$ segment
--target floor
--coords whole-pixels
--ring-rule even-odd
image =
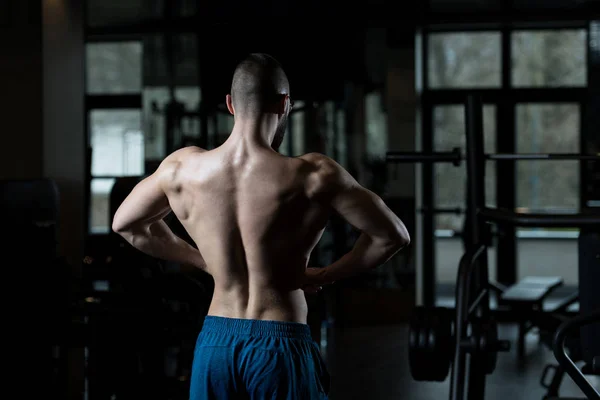
[[[416,400],[449,399],[449,377],[444,383],[416,382],[411,377],[408,365],[407,325],[348,328],[335,334],[336,340],[328,344],[327,352],[330,356],[326,359],[332,380],[331,385],[330,399],[335,400],[367,399],[372,400]],[[555,363],[555,359],[549,350],[538,344],[536,334],[532,333],[527,337],[528,353],[525,363],[518,362],[514,351],[499,354],[497,370],[488,377],[486,388],[486,400],[522,400],[541,399],[546,392],[540,384],[541,372],[547,363]],[[568,376],[563,380],[560,395],[579,398],[586,398]],[[500,339],[512,339],[516,337],[516,329],[511,326],[501,326],[499,332]],[[596,377],[589,377],[590,382],[600,388],[600,380]]]

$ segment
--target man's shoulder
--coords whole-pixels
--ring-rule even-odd
[[[209,150],[196,146],[187,146],[176,150],[177,151],[174,153],[179,153],[179,157],[186,156],[196,155],[209,152]]]
[[[295,157],[306,162],[315,168],[315,170],[323,171],[327,171],[331,169],[334,169],[339,166],[334,160],[324,154],[316,152],[310,152],[312,153],[307,153],[297,157]]]
[[[208,150],[201,148],[197,146],[188,146],[177,149],[170,154],[163,160],[163,164],[175,163],[179,163],[184,161],[191,156],[193,156],[208,152]]]
[[[296,157],[308,163],[310,172],[307,176],[306,187],[309,197],[315,197],[338,186],[337,183],[343,174],[343,169],[339,164],[329,157],[321,153],[308,153],[298,157]]]
[[[188,146],[176,150],[167,156],[162,162],[157,172],[161,180],[171,183],[178,177],[178,172],[193,159],[208,151],[196,146]]]

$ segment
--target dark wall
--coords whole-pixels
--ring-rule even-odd
[[[203,82],[205,89],[210,89],[206,94],[217,101],[222,102],[223,93],[228,93],[231,82],[231,77],[236,65],[247,54],[253,52],[265,52],[271,54],[280,61],[290,80],[293,99],[309,100],[342,99],[344,95],[344,86],[346,81],[362,81],[366,74],[364,59],[364,29],[350,29],[340,30],[335,25],[329,26],[318,25],[310,29],[292,24],[284,24],[275,30],[254,27],[245,25],[228,24],[220,27],[211,27],[203,36],[199,45],[201,52],[202,74],[209,79]]]
[[[43,74],[43,164],[44,176],[57,182],[61,197],[59,235],[60,251],[76,269],[83,259],[84,233],[86,175],[85,164],[85,147],[84,98],[85,93],[84,64],[83,3],[78,0],[43,1]]]
[[[2,99],[0,103],[0,117],[2,124],[0,139],[0,179],[19,179],[38,178],[42,176],[42,77],[41,8],[31,6],[32,2],[12,0],[1,0],[0,5],[0,74],[0,86],[2,90]]]
[[[59,237],[60,254],[66,256],[74,266],[82,257],[83,251],[84,191],[85,187],[84,148],[84,63],[83,12],[81,2],[67,0],[46,2],[3,0],[0,9],[0,45],[3,50],[0,54],[0,85],[2,92],[0,151],[0,179],[26,179],[49,178],[55,180],[58,185],[61,199],[60,206]]]

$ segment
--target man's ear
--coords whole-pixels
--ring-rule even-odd
[[[282,95],[278,104],[278,113],[279,115],[283,115],[286,114],[287,106],[288,108],[288,103],[290,102],[290,98],[288,94],[283,94],[285,95]]]
[[[227,109],[229,110],[230,114],[234,115],[234,108],[232,102],[232,98],[230,94],[227,94],[226,97],[226,101]]]

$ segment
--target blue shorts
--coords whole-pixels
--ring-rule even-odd
[[[197,340],[192,368],[190,392],[190,400],[223,399],[327,399],[330,378],[317,345],[312,338],[308,325],[299,323],[241,319],[207,316]]]

